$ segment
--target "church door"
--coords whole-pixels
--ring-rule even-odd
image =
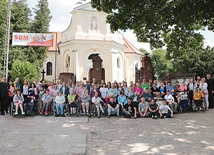
[[[95,56],[92,61],[93,64],[92,67],[89,72],[89,81],[92,82],[92,79],[95,77],[97,81],[97,83],[101,83],[101,80],[105,80],[105,71],[102,65],[103,60],[98,56]]]

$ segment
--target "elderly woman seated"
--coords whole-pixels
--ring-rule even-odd
[[[64,111],[65,97],[63,96],[61,91],[59,91],[59,92],[55,99],[56,113],[56,117],[59,116],[60,116],[64,117],[65,115],[64,116]]]

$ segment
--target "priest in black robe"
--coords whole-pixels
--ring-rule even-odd
[[[209,98],[208,97],[209,103],[209,108],[213,108],[214,106],[214,80],[212,79],[210,74],[207,74],[206,84],[207,83],[208,84],[208,88]]]

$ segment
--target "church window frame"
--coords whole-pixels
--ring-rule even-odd
[[[53,66],[51,62],[47,62],[46,67],[46,71],[47,69],[46,75],[47,75],[51,76],[53,71]]]
[[[120,68],[121,68],[121,60],[118,56],[117,61],[117,67]]]

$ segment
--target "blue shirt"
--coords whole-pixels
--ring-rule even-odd
[[[166,91],[169,91],[167,90],[172,91],[173,87],[171,86],[166,86]]]
[[[124,103],[124,105],[127,104],[127,100],[125,95],[121,96],[118,96],[117,100],[118,98],[118,103],[120,104]]]

